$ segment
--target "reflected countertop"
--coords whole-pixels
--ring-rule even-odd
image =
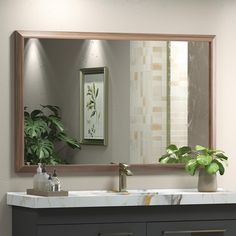
[[[100,190],[88,191],[69,191],[69,196],[65,197],[46,197],[31,195],[27,195],[26,192],[7,192],[7,204],[11,206],[17,206],[31,208],[52,208],[95,207],[103,207],[126,206],[147,206],[170,205],[183,205],[206,204],[236,204],[236,192],[230,191],[225,191],[220,189],[216,192],[199,192],[195,189],[149,189],[145,190],[128,190],[128,192],[122,193],[111,191]]]

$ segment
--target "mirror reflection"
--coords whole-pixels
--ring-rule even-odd
[[[130,40],[46,39],[29,38],[25,40],[24,51],[24,105],[30,113],[36,109],[42,109],[42,105],[52,105],[60,108],[60,114],[65,131],[69,138],[73,138],[74,145],[81,148],[72,148],[64,142],[55,141],[56,153],[62,163],[75,164],[105,164],[121,162],[135,164],[156,164],[168,144],[173,143],[181,146],[188,145],[193,146],[197,144],[205,146],[209,146],[210,135],[209,128],[210,110],[209,112],[210,68],[209,41],[150,41]],[[83,145],[75,143],[80,139],[81,120],[80,107],[80,69],[85,68],[96,68],[103,67],[108,68],[108,138],[107,145]],[[30,160],[25,157],[25,162],[30,162]],[[54,159],[52,165],[58,162]],[[49,115],[50,111],[44,111]]]

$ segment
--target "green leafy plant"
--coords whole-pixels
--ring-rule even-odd
[[[184,163],[189,160],[193,158],[189,155],[191,155],[192,151],[191,147],[187,146],[185,146],[178,148],[176,145],[172,144],[166,148],[166,153],[159,158],[159,162],[164,163]]]
[[[57,142],[62,142],[70,147],[74,149],[81,149],[80,145],[77,140],[69,136],[66,132],[63,124],[61,118],[61,112],[59,106],[45,105],[41,105],[42,109],[37,109],[32,111],[31,113],[27,111],[27,107],[24,108],[24,145],[25,161],[31,164],[43,163],[47,164],[51,164],[66,163],[59,157],[59,151],[56,150],[55,146]]]
[[[194,158],[186,162],[185,167],[185,169],[189,174],[194,175],[197,169],[202,168],[204,168],[209,175],[210,175],[214,174],[218,172],[222,175],[224,174],[225,170],[224,164],[225,165],[229,164],[227,162],[228,158],[229,157],[225,156],[224,151],[215,149],[209,149],[205,147],[198,145],[197,145],[193,151]]]
[[[176,145],[170,144],[166,149],[166,154],[162,155],[159,159],[159,162],[164,163],[184,163],[185,165],[185,169],[189,174],[194,175],[198,169],[203,168],[207,171],[206,172],[210,175],[214,174],[218,172],[222,175],[223,175],[225,171],[225,167],[227,164],[228,157],[224,154],[224,151],[216,149],[209,149],[205,147],[198,145],[195,146],[195,150],[190,147],[186,146],[178,148]]]

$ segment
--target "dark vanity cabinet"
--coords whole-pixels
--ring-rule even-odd
[[[226,220],[220,220],[213,221],[215,220],[204,221],[198,220],[200,221],[189,221],[171,222],[149,223],[147,225],[147,235],[150,236],[158,236],[156,235],[164,236],[216,236],[235,235],[236,231],[235,232],[236,229],[234,225],[236,221],[232,220],[224,221]]]
[[[87,224],[75,225],[71,224],[67,225],[60,225],[55,227],[55,225],[47,225],[39,226],[37,230],[38,235],[47,235],[68,236],[77,236],[81,235],[96,236],[135,236],[133,235],[141,236],[146,235],[146,228],[144,223],[126,223],[104,224],[100,223],[102,224]]]
[[[13,206],[13,232],[12,236],[232,236],[236,235],[236,204],[229,204],[213,205],[194,205],[154,206],[120,207],[104,207],[82,208],[58,208],[36,209]]]

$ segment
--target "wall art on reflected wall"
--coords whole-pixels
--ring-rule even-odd
[[[80,144],[101,145],[107,145],[108,121],[108,67],[98,67],[96,68],[86,68],[80,69],[80,131]]]

